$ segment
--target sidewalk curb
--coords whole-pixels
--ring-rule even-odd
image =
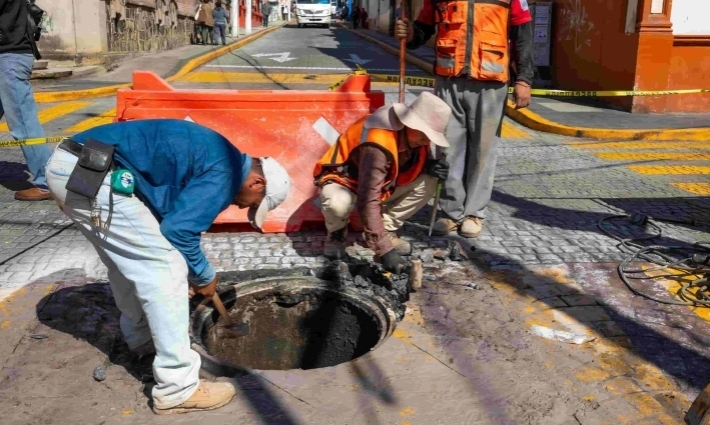
[[[580,138],[628,140],[669,141],[674,140],[705,141],[710,139],[710,128],[663,129],[619,129],[576,127],[567,126],[547,119],[527,109],[516,109],[512,101],[508,100],[506,106],[506,115],[518,123],[534,130],[555,134]]]
[[[204,54],[190,60],[186,63],[174,74],[166,78],[166,81],[170,82],[180,78],[200,66],[216,58],[224,55],[256,40],[267,34],[277,30],[296,21],[292,20],[279,25],[269,28],[250,35],[221,48],[212,50]],[[34,94],[35,101],[40,103],[65,101],[113,95],[120,89],[131,87],[131,83],[120,84],[83,90],[79,90],[55,92],[39,92]]]
[[[666,141],[675,140],[704,141],[710,139],[710,128],[664,129],[616,129],[573,127],[564,125],[547,119],[527,109],[516,109],[512,101],[507,100],[506,107],[506,115],[517,123],[537,131],[574,137],[583,138],[626,140],[635,140]],[[341,24],[341,28],[345,29],[395,55],[399,55],[399,50],[372,37],[346,27]],[[412,64],[433,75],[433,65],[406,52],[406,60]]]

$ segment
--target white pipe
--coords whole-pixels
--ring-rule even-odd
[[[251,34],[252,28],[252,12],[253,0],[245,0],[248,4],[246,8],[245,27],[245,35],[247,35]]]
[[[232,24],[232,29],[231,33],[233,38],[237,38],[239,34],[239,0],[232,0],[232,14],[231,18]]]

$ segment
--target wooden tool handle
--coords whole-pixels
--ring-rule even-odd
[[[423,277],[423,262],[419,259],[412,259],[409,274],[410,281],[412,285],[412,287],[415,291],[421,288]]]
[[[400,39],[399,71],[399,103],[405,103],[405,77],[406,55],[406,38]],[[406,18],[405,2],[406,1],[402,0],[400,8],[400,19],[404,21]]]

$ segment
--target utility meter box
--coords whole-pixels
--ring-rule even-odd
[[[530,11],[532,15],[533,21],[534,62],[536,69],[535,76],[536,86],[551,86],[551,72],[550,68],[551,60],[551,40],[553,35],[552,24],[553,2],[536,2],[530,4]]]

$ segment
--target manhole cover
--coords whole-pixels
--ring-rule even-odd
[[[220,293],[233,321],[248,324],[248,334],[237,338],[225,338],[216,325],[221,319],[210,303],[203,303],[201,313],[193,316],[192,334],[213,360],[224,366],[237,366],[250,369],[269,370],[310,369],[327,367],[350,361],[367,353],[387,338],[394,329],[398,318],[386,301],[371,292],[340,286],[331,282],[311,277],[292,277],[259,279],[231,287]]]

